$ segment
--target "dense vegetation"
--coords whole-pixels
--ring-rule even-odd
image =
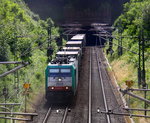
[[[17,102],[22,103],[22,105],[14,109],[15,110],[21,109],[22,111],[24,108],[24,94],[23,83],[31,83],[30,94],[28,95],[32,95],[32,99],[34,97],[37,97],[33,95],[40,93],[39,90],[41,91],[44,90],[44,72],[47,62],[47,49],[46,51],[47,45],[47,39],[48,37],[47,30],[49,26],[53,26],[52,28],[51,35],[52,33],[52,38],[55,36],[59,36],[59,31],[60,31],[58,27],[54,27],[54,23],[53,22],[50,18],[45,21],[41,20],[38,15],[35,14],[31,12],[22,0],[0,0],[0,61],[23,61],[28,62],[31,64],[15,73],[2,78],[0,78],[0,102],[4,104],[4,98],[3,91],[2,91],[4,87],[8,88],[8,93],[6,96],[6,102]],[[18,65],[0,65],[0,74],[1,74],[17,66]],[[51,44],[51,48],[53,52],[53,56],[54,58],[54,54],[58,48],[57,44],[59,43],[52,39]],[[31,96],[29,96],[28,101],[31,101]],[[19,82],[19,84],[16,83]],[[0,122],[2,122],[1,119]],[[31,104],[30,107],[32,106]]]
[[[113,56],[116,58],[121,58],[127,56],[126,62],[127,61],[130,63],[134,64],[135,67],[139,66],[138,65],[138,55],[139,50],[138,47],[139,37],[141,41],[142,40],[141,37],[143,35],[145,42],[145,59],[147,62],[146,64],[148,65],[149,58],[148,55],[150,52],[149,48],[150,32],[150,20],[149,22],[150,16],[150,6],[149,4],[150,0],[131,0],[131,1],[125,4],[124,7],[124,13],[119,16],[114,25],[116,28],[115,32],[114,33],[114,37],[117,37],[122,36],[123,46],[124,47],[129,50],[131,50],[129,51],[128,51],[124,49],[124,53],[121,57],[117,55],[117,52],[115,52]],[[149,74],[147,74],[147,80],[149,80],[150,78]],[[114,44],[117,44],[118,40],[114,40]],[[133,52],[129,52],[132,51],[136,53],[138,54],[131,53]],[[148,67],[147,65],[147,69],[148,71]]]
[[[150,38],[150,0],[129,0],[131,1],[125,4],[124,5],[124,11],[118,18],[115,22],[114,25],[116,29],[113,33],[113,36],[117,38],[113,40],[113,48],[114,52],[112,55],[108,55],[109,60],[110,60],[112,65],[115,70],[115,74],[119,83],[119,84],[123,89],[125,86],[125,81],[128,80],[133,80],[135,81],[134,86],[134,88],[138,88],[138,79],[137,75],[138,71],[137,72],[138,66],[138,62],[139,44],[139,40],[145,40],[145,55],[146,75],[146,81],[149,87],[150,87],[150,56],[149,58],[150,50],[150,42],[149,44]],[[136,100],[132,98],[130,104],[131,102],[130,106],[133,108],[143,108],[144,103],[138,100]],[[123,55],[118,55],[118,46],[115,44],[118,44],[118,40],[121,40],[121,35],[122,37],[122,44],[125,49],[123,49]],[[143,92],[137,94],[143,96]],[[139,122],[143,122],[142,120],[140,121],[139,119]],[[134,52],[138,54],[136,54],[132,53]],[[150,97],[146,97],[149,98],[150,100]]]

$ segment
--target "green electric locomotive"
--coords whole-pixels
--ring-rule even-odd
[[[82,53],[81,51],[83,42],[81,41],[74,42],[74,41],[72,42],[67,42],[66,47],[62,49],[64,50],[62,51],[58,51],[56,54],[56,58],[49,63],[47,67],[45,72],[46,80],[45,86],[46,94],[46,99],[51,103],[70,103],[76,93],[78,85],[78,77],[80,65],[81,57]],[[77,48],[72,48],[75,47]]]

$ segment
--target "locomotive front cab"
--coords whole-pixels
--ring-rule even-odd
[[[49,90],[53,91],[54,90],[59,90],[57,91],[62,90],[71,90],[72,88],[72,80],[71,69],[69,68],[50,68],[49,70],[48,85]]]
[[[51,102],[55,101],[56,102],[61,102],[69,100],[73,97],[74,93],[75,83],[74,85],[75,81],[75,76],[74,78],[75,74],[74,67],[72,66],[55,65],[51,65],[47,67],[46,72],[46,99],[51,101]]]

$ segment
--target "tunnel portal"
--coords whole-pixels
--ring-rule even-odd
[[[112,24],[117,17],[119,16],[122,11],[122,7],[125,2],[130,1],[128,0],[25,0],[31,10],[36,13],[39,14],[42,19],[47,19],[45,18],[51,17],[57,24],[68,23],[78,22],[83,24],[86,25],[87,25],[94,22],[103,23],[107,23]]]

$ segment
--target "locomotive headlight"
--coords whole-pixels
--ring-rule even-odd
[[[67,90],[70,88],[66,87]]]
[[[58,81],[61,82],[62,80],[63,79],[59,78]]]

